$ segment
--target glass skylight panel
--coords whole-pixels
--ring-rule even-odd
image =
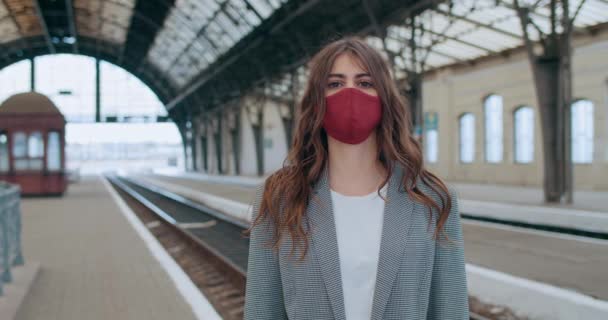
[[[149,51],[147,59],[161,70],[179,78],[175,82],[184,83],[184,79],[190,79],[192,70],[199,72],[213,62],[220,55],[224,53],[261,22],[255,13],[248,7],[246,2],[241,0],[177,0],[165,22],[164,26],[159,33]],[[270,15],[276,7],[281,6],[281,1],[270,2],[263,0],[249,0],[250,5],[264,18]],[[186,56],[195,57],[194,67],[191,62],[188,68],[184,68],[184,60]],[[162,47],[171,46],[170,50]],[[176,32],[169,32],[169,28]],[[174,66],[179,69],[174,71]]]
[[[191,44],[189,51],[190,54],[197,55],[202,55],[206,49],[206,48],[200,41],[196,40],[194,40]]]
[[[443,41],[441,36],[436,35],[429,32],[425,32],[424,34],[416,39],[416,45],[420,47],[425,47],[425,48],[432,45],[436,39],[439,39],[439,41]]]
[[[576,18],[574,23],[576,26],[580,26],[593,25],[598,23],[599,22],[603,21],[603,19],[601,11],[594,11],[581,9]],[[608,11],[608,8],[604,9]]]
[[[478,29],[466,34],[459,36],[458,39],[471,44],[485,49],[489,51],[499,51],[507,48],[502,40],[505,40],[497,33],[493,33],[482,29]]]
[[[381,39],[375,36],[369,36],[365,38],[366,42],[373,47],[378,50],[383,50],[383,46],[382,41]]]
[[[192,27],[191,23],[203,25],[201,21],[203,10],[198,11],[193,9],[199,8],[200,2],[192,0],[178,0],[166,19],[163,27],[155,38],[154,43],[151,47],[148,54],[148,58],[151,62],[165,72],[170,67],[173,62],[189,43],[195,39],[197,29]],[[182,15],[182,10],[188,11],[188,16],[193,18],[189,19]]]
[[[182,57],[179,61],[170,69],[168,73],[170,77],[174,82],[177,86],[182,86],[187,83],[189,79],[188,72],[188,68],[185,64],[184,66],[184,61]]]
[[[477,8],[483,8],[487,7],[487,1],[471,0],[457,0],[453,5],[451,12],[456,15],[465,16],[469,13],[474,6]],[[446,5],[442,7],[440,6],[443,10],[448,11],[448,7],[446,2]]]
[[[213,12],[206,10],[202,8],[194,9],[183,14],[185,15],[178,15],[173,18],[172,21],[175,25],[186,26],[190,30],[195,33],[206,25],[209,21],[212,16]]]
[[[398,52],[403,48],[404,44],[400,41],[390,38],[386,38],[386,40],[385,40],[387,48],[389,51],[397,53]]]
[[[514,9],[506,8],[501,6],[497,6],[490,9],[475,11],[471,12],[467,14],[467,18],[485,24],[489,25],[505,17],[512,16],[518,16]]]
[[[481,28],[477,30],[462,38],[462,40],[469,41],[491,49],[499,51],[504,49],[511,48],[521,45],[521,40],[506,35],[502,33],[488,30],[489,29]]]
[[[405,62],[403,57],[401,56],[397,56],[395,59],[395,63],[398,68],[405,69],[407,67],[406,62]]]
[[[605,22],[608,21],[608,1],[588,0],[583,5],[578,16],[575,21],[575,26],[587,26]]]
[[[543,33],[548,34],[551,32],[551,27],[550,20],[544,17],[535,17],[537,18],[533,18],[534,24],[540,28],[543,32]]]
[[[196,65],[197,70],[200,71],[207,67],[208,67],[209,64],[204,55],[204,54],[201,53],[200,55],[197,55],[191,58],[195,60],[194,61]]]
[[[394,26],[389,26],[387,29],[387,36],[391,37],[395,39],[406,39],[409,34],[406,28],[402,26],[398,25],[392,25]]]
[[[536,41],[540,39],[540,34],[537,29],[532,26],[528,25],[527,28],[528,35],[529,37],[532,41]],[[523,39],[522,42],[523,44]]]
[[[456,37],[460,34],[465,33],[467,33],[474,29],[479,28],[478,27],[471,23],[461,20],[456,20],[443,34],[448,35],[446,36]]]
[[[274,8],[265,0],[248,0],[248,1],[253,8],[258,12],[263,19],[265,19],[269,16],[274,12]]]
[[[502,33],[495,31],[490,31],[493,32],[499,33],[504,35],[506,33],[514,35],[511,38],[515,39],[515,36],[520,41],[523,36],[523,32],[522,30],[520,21],[518,17],[512,17],[512,18],[498,22],[494,23],[493,26],[494,28],[505,31],[505,33]],[[483,28],[489,30],[491,29]]]
[[[216,54],[210,49],[205,52],[204,57],[209,63],[212,63],[217,58],[217,54]]]
[[[424,21],[425,26],[433,31],[438,32],[442,32],[448,28],[452,22],[450,21],[456,18],[451,18],[443,14],[435,12],[431,14],[426,15]]]
[[[230,45],[235,42],[240,38],[239,33],[231,19],[228,18],[224,12],[219,12],[217,16],[216,17],[215,21],[218,26],[219,30],[220,29],[231,38]]]
[[[225,7],[225,14],[233,19],[230,21],[236,22],[235,28],[239,31],[236,31],[240,34],[240,38],[249,33],[253,28],[253,27],[258,25],[260,21],[251,10],[247,9],[243,6],[243,9],[235,9],[235,3],[239,3],[243,4],[241,0],[235,0],[229,2]]]
[[[276,9],[280,7],[281,5],[281,1],[279,0],[267,0],[271,5],[274,9]]]
[[[485,51],[451,40],[446,40],[445,42],[439,43],[434,46],[439,52],[443,52],[450,55],[462,60],[466,60],[480,56],[485,54]]]
[[[245,2],[241,0],[230,1],[226,6],[225,9],[227,13],[234,17],[238,15],[235,13],[240,13],[244,19],[250,27],[248,29],[254,26],[256,26],[262,21],[258,17],[252,10],[248,9]]]
[[[205,34],[209,41],[213,43],[222,54],[227,44],[223,42],[221,37],[223,32],[222,28],[215,22],[211,22],[205,31]]]
[[[216,11],[220,8],[220,4],[218,3],[222,3],[226,1],[227,0],[186,0],[192,3],[199,3],[199,10],[204,10],[208,12],[212,13]]]
[[[205,35],[202,35],[198,37],[196,41],[198,42],[201,48],[203,48],[202,52],[209,52],[214,54],[214,57],[217,53],[216,50],[206,37]]]
[[[430,67],[434,68],[449,64],[455,63],[457,61],[431,51],[428,55],[426,60],[425,63]]]
[[[179,59],[173,69],[178,72],[185,82],[188,82],[199,70],[195,67],[199,64],[195,61],[199,59],[194,59],[188,55],[184,53]]]

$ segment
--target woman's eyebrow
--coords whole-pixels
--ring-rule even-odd
[[[336,73],[333,73],[329,74],[329,77],[335,77],[343,78],[347,77],[343,74]],[[355,78],[367,77],[365,76],[369,77],[371,75],[368,73],[360,73],[355,76]]]

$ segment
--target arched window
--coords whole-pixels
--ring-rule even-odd
[[[594,132],[593,115],[594,108],[593,103],[589,100],[578,100],[571,105],[571,141],[572,159],[573,163],[591,163],[593,159],[593,136]]]
[[[36,131],[29,134],[29,135],[24,132],[17,132],[13,133],[13,147],[12,149],[14,161],[14,167],[16,171],[33,170],[42,170],[43,166],[44,147],[44,143],[41,132]]]
[[[41,132],[37,131],[31,133],[28,138],[28,157],[33,158],[39,158],[43,157],[44,149],[43,141]]]
[[[10,167],[9,166],[8,141],[8,137],[6,133],[7,132],[0,132],[0,172],[8,172]]]
[[[531,163],[534,159],[534,112],[532,108],[528,106],[523,106],[516,109],[514,113],[514,159],[516,163]]]
[[[44,143],[41,132],[37,131],[30,133],[27,144],[27,155],[29,159],[29,170],[42,170],[43,168],[44,147]]]
[[[460,161],[464,163],[470,163],[474,161],[475,149],[475,116],[471,113],[466,113],[461,115],[459,119],[459,153]]]
[[[432,163],[436,163],[438,159],[438,119],[437,112],[424,112],[424,128],[425,132],[424,143],[425,157],[426,161]]]
[[[29,166],[28,160],[26,159],[27,155],[27,137],[26,133],[22,132],[13,132],[12,148],[12,152],[14,160],[14,168],[18,171],[23,170],[27,170]]]
[[[47,171],[57,171],[61,170],[61,147],[60,136],[59,132],[55,131],[49,131],[47,138]]]
[[[485,158],[487,162],[494,163],[501,162],[503,155],[503,121],[502,117],[503,107],[503,100],[501,96],[493,94],[484,99],[484,119],[485,151]]]

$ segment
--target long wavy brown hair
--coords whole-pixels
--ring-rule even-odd
[[[427,206],[430,216],[434,207],[438,215],[434,236],[438,240],[438,232],[442,230],[451,208],[451,197],[447,187],[438,177],[424,168],[423,157],[420,144],[411,134],[411,118],[409,105],[399,92],[389,70],[389,65],[379,52],[357,36],[350,35],[331,42],[322,48],[309,62],[310,73],[304,94],[297,106],[300,115],[290,149],[281,169],[277,170],[266,179],[261,199],[253,199],[259,201],[259,213],[252,223],[249,229],[243,231],[243,235],[249,236],[253,228],[268,217],[272,223],[274,237],[269,245],[277,251],[286,230],[292,238],[291,256],[294,251],[296,242],[304,245],[300,259],[304,258],[308,250],[308,236],[303,224],[305,220],[306,211],[314,186],[328,162],[328,148],[327,135],[322,125],[325,111],[325,92],[328,76],[337,57],[343,53],[350,54],[370,75],[382,103],[382,118],[376,132],[378,151],[378,158],[388,173],[378,192],[388,181],[392,173],[391,163],[395,161],[402,165],[404,169],[403,187],[411,198]],[[437,203],[428,195],[422,192],[415,182],[419,180],[429,186],[431,190],[439,195],[442,203]]]

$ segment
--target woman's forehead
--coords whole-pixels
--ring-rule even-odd
[[[348,75],[355,75],[361,73],[368,73],[364,66],[362,62],[359,58],[347,53],[341,53],[335,60],[332,66],[331,73],[340,73]]]

